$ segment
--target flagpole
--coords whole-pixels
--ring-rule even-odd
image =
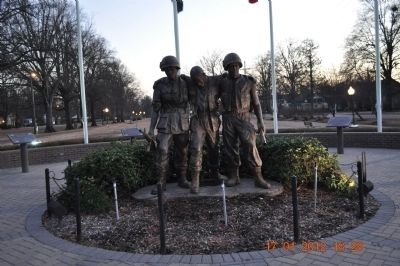
[[[379,26],[378,5],[378,1],[374,0],[374,4],[375,26],[375,53],[376,83],[376,103],[377,125],[377,130],[380,134],[382,131],[382,110],[381,89],[380,67],[380,52],[379,31]]]
[[[271,74],[272,90],[273,110],[273,122],[274,134],[278,134],[278,118],[277,111],[278,113],[277,105],[277,101],[276,80],[275,60],[274,43],[273,25],[272,6],[272,0],[268,0],[269,2],[269,10],[270,30],[270,34],[271,64]]]
[[[83,61],[82,40],[81,33],[80,16],[79,5],[79,1],[75,0],[76,4],[76,14],[78,30],[78,56],[79,62],[80,84],[81,101],[82,109],[82,118],[83,126],[84,144],[88,144],[89,140],[88,139],[88,135],[87,116],[86,103],[85,82],[84,78]]]
[[[269,4],[269,14],[270,34],[270,38],[271,60],[271,78],[272,94],[273,108],[272,106],[273,112],[273,122],[274,134],[278,134],[278,117],[277,112],[278,114],[277,101],[276,80],[275,60],[274,43],[273,26],[272,5],[272,0],[268,0]],[[249,0],[250,5],[258,2],[258,0]]]
[[[175,42],[176,53],[176,57],[178,61],[179,63],[180,61],[180,55],[179,38],[178,20],[178,15],[177,0],[172,0],[173,6],[174,24]]]

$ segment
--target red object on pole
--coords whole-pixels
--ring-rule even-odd
[[[249,3],[253,4],[258,2],[258,0],[249,0]]]

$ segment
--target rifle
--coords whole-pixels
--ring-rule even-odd
[[[147,133],[146,132],[145,130],[140,130],[139,128],[139,130],[143,135],[146,140],[150,145],[150,151],[155,151],[157,146],[157,143],[155,139]]]

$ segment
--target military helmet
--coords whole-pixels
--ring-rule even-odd
[[[176,57],[171,55],[167,55],[169,56],[165,56],[160,63],[160,68],[163,72],[167,67],[177,67],[175,68],[180,69],[180,65]]]
[[[223,64],[224,70],[227,70],[229,65],[233,63],[238,63],[240,67],[240,69],[243,65],[240,57],[235,53],[230,53],[226,55],[223,60]]]
[[[205,74],[203,70],[200,66],[195,66],[191,68],[190,73],[191,78],[195,78],[193,77],[200,75]]]

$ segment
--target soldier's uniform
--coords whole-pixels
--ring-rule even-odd
[[[210,77],[205,78],[204,88],[194,84],[192,88],[195,90],[193,102],[193,115],[190,123],[190,159],[189,164],[192,182],[191,191],[193,193],[198,193],[199,189],[199,174],[202,168],[202,162],[203,152],[202,154],[203,145],[206,144],[207,150],[207,160],[209,171],[209,176],[214,182],[218,182],[219,158],[219,128],[221,124],[218,111],[218,96],[220,76]]]
[[[222,114],[223,122],[223,128],[222,133],[223,137],[225,166],[227,167],[226,172],[228,176],[226,183],[227,186],[234,186],[240,182],[238,173],[240,164],[239,145],[243,147],[244,152],[250,168],[255,178],[255,185],[265,188],[271,187],[263,178],[261,172],[262,161],[259,155],[256,145],[256,131],[250,120],[253,109],[256,114],[258,122],[259,128],[262,132],[264,129],[260,104],[256,89],[256,80],[250,76],[240,74],[234,78],[228,75],[221,80],[220,89],[220,95],[223,112]],[[231,63],[237,63],[242,68],[241,60],[237,54],[231,53],[226,56],[223,62],[225,71]]]
[[[186,179],[187,165],[187,155],[189,139],[189,103],[187,82],[178,76],[177,80],[171,80],[166,77],[160,79],[155,82],[153,88],[153,100],[152,104],[154,117],[152,124],[154,123],[157,129],[157,139],[156,160],[155,164],[159,177],[159,182],[165,187],[166,180],[169,166],[169,157],[172,144],[174,144],[174,163],[179,186],[188,188],[189,184]]]

